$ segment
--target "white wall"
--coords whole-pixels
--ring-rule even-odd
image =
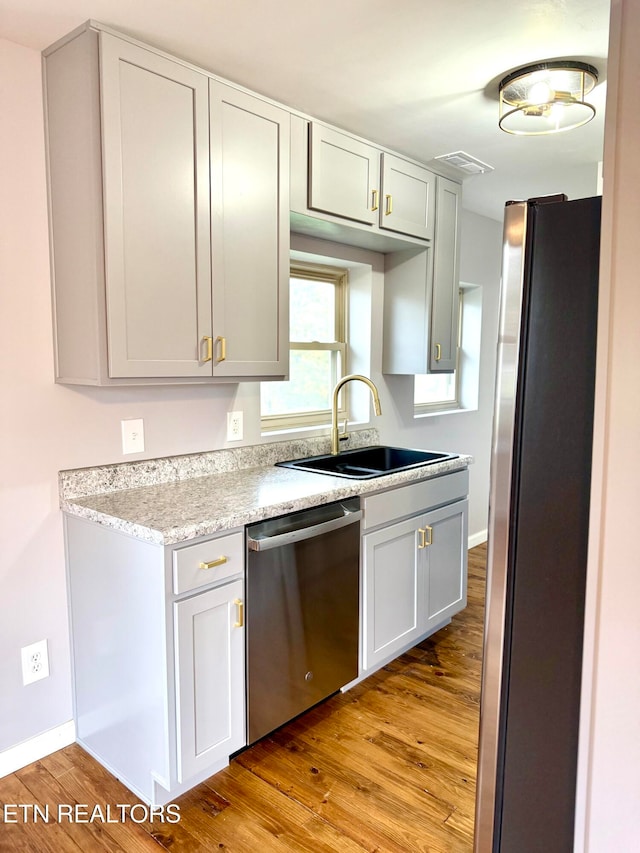
[[[387,387],[394,401],[393,418],[387,423],[381,437],[386,444],[394,442],[406,446],[468,453],[474,456],[475,462],[470,468],[470,498],[469,531],[471,536],[487,529],[490,458],[496,361],[502,238],[502,224],[483,216],[463,210],[460,267],[460,281],[482,286],[482,329],[480,359],[480,377],[478,409],[447,415],[413,418],[413,377],[385,376]]]
[[[54,385],[53,368],[40,53],[0,39],[0,114],[2,118],[0,144],[0,386],[2,390],[0,452],[0,751],[72,717],[62,528],[57,495],[57,470],[125,460],[120,449],[120,419],[139,416],[145,419],[146,458],[223,447],[227,410],[235,407],[234,398],[238,394],[240,408],[247,391],[236,385],[203,388],[121,389],[84,389]],[[21,680],[19,648],[44,638],[49,640],[51,677],[23,688]]]
[[[63,469],[214,449],[225,446],[226,411],[237,408],[245,411],[245,444],[260,441],[258,384],[254,383],[210,387],[118,388],[93,389],[55,385],[53,367],[40,59],[38,52],[0,39],[0,80],[12,82],[0,89],[1,136],[0,141],[0,362],[2,396],[0,450],[0,609],[0,751],[65,722],[72,718],[71,687],[62,530],[57,493],[57,471]],[[473,214],[463,215],[462,279],[484,286],[486,327],[482,347],[482,385],[479,411],[413,422],[411,382],[403,377],[381,377],[382,257],[350,249],[352,260],[372,265],[371,317],[372,375],[380,385],[385,414],[378,425],[384,442],[471,452],[477,460],[471,471],[472,507],[471,534],[486,529],[488,474],[499,263],[500,225]],[[20,647],[45,638],[49,641],[51,676],[24,688],[21,682]],[[120,419],[144,417],[146,453],[125,458],[121,452]]]
[[[382,416],[373,418],[372,425],[379,429],[381,443],[427,449],[473,454],[475,461],[470,470],[470,505],[469,536],[484,534],[487,526],[490,452],[493,409],[502,235],[502,223],[463,210],[462,221],[460,276],[462,282],[482,286],[482,333],[480,363],[480,387],[478,409],[414,419],[413,392],[413,376],[382,375],[383,257],[378,254],[312,238],[295,235],[291,244],[299,251],[321,260],[323,256],[371,266],[371,354],[368,372],[380,391]],[[369,392],[364,389],[365,401]]]
[[[637,43],[640,30],[640,5],[634,0],[612,0],[605,142],[602,244],[591,533],[589,544],[589,560],[577,816],[576,852],[629,851],[638,849],[640,834],[640,732],[640,679],[636,670],[640,650],[640,564],[637,535],[640,500],[640,288],[638,284],[638,235],[640,231],[640,164],[637,157],[640,144],[640,116],[637,109],[640,60]]]

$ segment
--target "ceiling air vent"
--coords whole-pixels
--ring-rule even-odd
[[[444,162],[460,170],[468,175],[474,175],[492,171],[495,168],[472,156],[463,151],[458,151],[434,157],[433,159]]]

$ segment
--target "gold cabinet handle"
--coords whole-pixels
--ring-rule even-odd
[[[377,210],[379,205],[378,202],[378,190],[374,188],[371,192],[372,202],[371,211],[375,211]]]
[[[390,194],[385,195],[386,203],[385,215],[389,215],[392,214],[393,210],[393,204],[392,195]]]
[[[219,355],[216,360],[216,364],[222,362],[226,360],[226,338],[222,336],[218,336],[215,338],[215,342],[216,348],[218,344],[220,344],[219,351]]]
[[[242,600],[235,598],[234,603],[237,609],[237,619],[235,623],[234,622],[234,627],[243,627],[244,623],[244,605]]]
[[[202,361],[205,362],[212,361],[213,355],[213,340],[211,336],[204,336],[202,340],[203,343],[206,343],[206,356]]]
[[[221,565],[227,562],[228,558],[225,556],[220,556],[220,557],[211,561],[207,562],[199,562],[199,569],[210,569],[217,566]]]
[[[441,360],[441,346],[438,342],[435,345],[435,361],[438,362]]]
[[[419,538],[418,549],[423,549],[431,545],[432,545],[432,527],[427,526],[424,528],[419,528],[418,530]]]

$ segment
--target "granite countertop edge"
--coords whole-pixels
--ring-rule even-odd
[[[424,467],[364,480],[354,480],[266,465],[237,471],[211,474],[176,483],[162,483],[106,493],[61,500],[61,509],[70,516],[84,519],[153,544],[164,546],[185,543],[198,538],[244,527],[249,524],[337,500],[384,491],[391,488],[430,479],[467,468],[474,461],[472,456],[462,454],[455,458]]]

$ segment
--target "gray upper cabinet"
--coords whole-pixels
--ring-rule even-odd
[[[380,172],[380,151],[350,136],[312,121],[309,125],[309,161],[308,206],[312,209],[372,225],[378,221]]]
[[[459,247],[461,188],[459,184],[438,176],[437,185],[436,218],[433,269],[433,279],[429,368],[430,372],[450,372],[456,369],[459,317]]]
[[[432,241],[434,234],[436,175],[420,164],[412,162],[334,128],[293,115],[291,163],[292,173],[291,201],[293,230],[386,252]]]
[[[202,360],[200,341],[211,334],[211,279],[209,249],[208,77],[172,61],[107,34],[100,33],[105,252],[109,373],[110,377],[174,377],[212,374],[210,366]]]
[[[214,375],[235,377],[284,376],[288,371],[289,198],[289,113],[257,98],[212,79],[210,83],[211,125],[211,149]]]
[[[383,335],[383,372],[389,374],[423,374],[433,372],[451,372],[456,369],[459,319],[459,243],[461,186],[438,175],[436,183],[435,226],[433,244],[426,249],[409,249],[387,254],[385,258],[384,322]]]
[[[427,169],[387,153],[382,153],[382,173],[381,200],[379,214],[379,227],[428,240],[432,240],[434,235],[434,217],[436,176]]]
[[[88,24],[44,52],[44,66],[57,380],[82,384],[149,384],[175,381],[283,377],[288,373],[288,189],[289,113],[212,79],[209,74],[130,40]]]

